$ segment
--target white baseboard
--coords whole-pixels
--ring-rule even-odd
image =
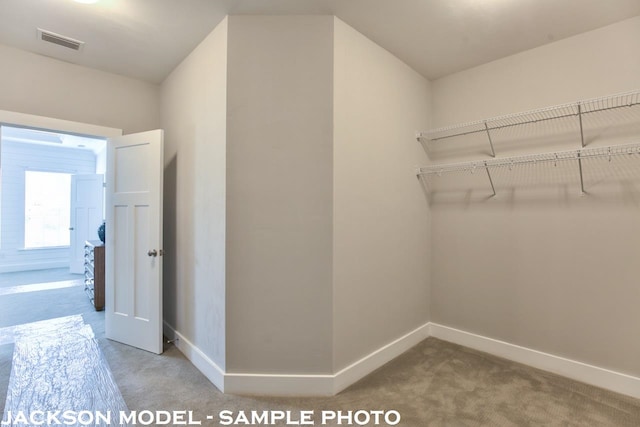
[[[430,324],[427,323],[373,352],[368,355],[336,373],[334,377],[334,381],[333,394],[336,394],[358,381],[385,364],[397,357],[429,336]]]
[[[336,394],[358,381],[406,351],[428,337],[429,324],[425,324],[388,344],[376,350],[354,363],[334,374],[320,375],[277,375],[226,373],[225,378],[225,392],[239,394],[259,394],[281,396],[331,396]]]
[[[336,373],[323,375],[293,374],[226,373],[199,349],[165,322],[164,330],[167,337],[176,339],[175,343],[177,348],[219,389],[225,393],[282,396],[330,396],[338,393],[387,363],[428,337],[431,336],[550,372],[636,398],[640,398],[640,378],[609,370],[520,346],[434,323],[427,323],[373,352]]]
[[[431,322],[430,329],[430,336],[484,352],[576,380],[636,398],[640,398],[640,378],[605,369],[535,350],[437,324]]]
[[[166,322],[163,322],[163,331],[165,336],[174,340],[174,344],[196,368],[202,372],[220,391],[225,392],[225,372],[213,361],[207,356],[196,346],[187,339]]]
[[[164,333],[168,338],[176,340],[175,345],[216,387],[225,393],[254,395],[289,396],[332,396],[343,390],[401,354],[428,337],[429,324],[425,324],[375,351],[366,356],[335,374],[272,374],[250,373],[226,373],[221,369],[200,350],[185,338],[165,321],[164,326]]]

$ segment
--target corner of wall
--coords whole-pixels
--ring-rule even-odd
[[[338,19],[334,18],[334,225],[334,329],[334,369],[342,370],[427,322],[429,318],[429,217],[427,201],[414,173],[416,165],[427,160],[423,148],[415,141],[415,131],[427,128],[430,112],[430,83],[413,69],[357,31]]]
[[[487,198],[487,185],[466,180],[441,204],[432,209],[432,233],[433,237],[431,282],[433,314],[430,321],[547,353],[561,355],[636,376],[640,375],[640,344],[629,338],[635,335],[634,326],[640,323],[640,316],[633,303],[637,289],[638,268],[612,268],[640,248],[637,219],[637,207],[624,201],[639,195],[635,185],[636,173],[622,174],[595,164],[584,176],[593,182],[583,198],[567,176],[556,175],[549,169],[536,168],[541,174],[518,171],[496,178],[497,197]],[[548,44],[435,80],[433,84],[434,127],[447,126],[628,91],[640,88],[640,16]],[[564,122],[556,120],[494,134],[498,156],[539,153],[580,148],[581,126],[572,118]],[[589,145],[595,147],[634,141],[637,137],[638,112],[624,118],[619,115],[594,114],[584,117],[584,136]],[[450,150],[438,160],[447,163],[488,158],[485,139],[450,140]]]
[[[430,82],[337,18],[331,17],[330,103],[331,172],[328,179],[332,195],[331,222],[331,306],[326,314],[332,323],[328,374],[310,374],[301,366],[299,373],[265,374],[264,366],[250,359],[237,366],[230,363],[233,336],[259,340],[264,334],[230,328],[229,277],[224,278],[224,363],[219,363],[203,346],[203,340],[192,332],[188,319],[179,313],[187,308],[182,301],[199,294],[176,295],[178,301],[176,324],[167,325],[167,330],[178,338],[177,345],[223,392],[333,395],[426,338],[427,323],[430,320],[429,219],[428,206],[421,189],[415,184],[414,164],[425,155],[413,135],[430,123]],[[247,151],[240,146],[255,140],[245,118],[237,123],[247,106],[243,99],[272,99],[263,80],[236,72],[240,66],[246,71],[247,46],[252,46],[256,24],[268,27],[279,18],[228,17],[225,72],[235,81],[226,80],[224,129],[227,143],[232,137],[237,143],[231,156],[242,156],[237,164],[247,167]],[[189,57],[174,73],[162,93],[169,96],[163,101],[168,113],[165,120],[170,123],[168,131],[191,131],[170,149],[177,157],[177,173],[181,173],[182,187],[176,187],[176,201],[186,210],[190,210],[195,177],[184,173],[199,153],[197,144],[197,130],[188,127],[193,117],[202,117],[196,105],[184,98],[181,89],[197,90],[190,75],[198,62]],[[184,232],[175,234],[175,253],[182,253],[183,259],[174,269],[182,288],[180,292],[198,292],[192,283],[197,278],[187,273],[194,267],[186,261],[196,255],[187,244],[192,238],[184,220],[177,219]],[[228,176],[239,157],[231,157],[225,152],[226,217],[238,217],[229,213],[230,200],[242,194],[242,212],[247,213],[245,185],[246,176]],[[377,308],[361,318],[344,318],[344,314],[363,304]],[[225,254],[229,253],[229,242],[239,246],[242,234],[229,235],[229,224],[225,223]],[[337,338],[334,336],[347,325],[358,338],[352,341],[356,344],[352,352],[349,334]],[[354,254],[367,254],[365,264],[352,266],[346,261]],[[387,310],[398,320],[390,323],[379,316],[381,310]],[[357,334],[363,328],[374,332],[370,341]],[[395,248],[390,254],[377,242],[391,238],[389,248]],[[389,77],[397,82],[402,93],[388,88]],[[346,49],[352,49],[362,57],[352,62]],[[370,172],[377,168],[387,171],[389,176],[376,176]],[[373,274],[372,279],[357,279],[360,273]],[[226,275],[230,271],[228,254],[225,258]],[[338,261],[342,270],[336,275],[335,264]],[[262,207],[269,200],[257,198]],[[363,82],[360,76],[374,74]],[[383,266],[370,273],[371,266]],[[392,102],[381,102],[390,95]],[[281,70],[271,78],[280,78]],[[240,277],[246,283],[251,277]],[[361,191],[369,195],[362,199]],[[391,218],[391,226],[384,219]]]
[[[162,125],[165,130],[165,202],[164,211],[165,227],[164,246],[169,256],[165,257],[164,280],[164,308],[167,324],[180,339],[184,351],[209,377],[216,378],[225,366],[225,244],[226,162],[227,20],[226,16],[172,72],[161,85]]]

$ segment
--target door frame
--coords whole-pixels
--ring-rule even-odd
[[[100,138],[107,140],[114,137],[122,136],[124,130],[115,128],[108,127],[72,121],[16,112],[5,110],[0,110],[0,126],[10,126],[49,131],[89,137]]]
[[[72,134],[80,136],[95,137],[107,139],[113,137],[122,136],[124,130],[114,128],[84,123],[28,114],[15,112],[4,110],[0,110],[0,125],[29,128],[43,130]]]

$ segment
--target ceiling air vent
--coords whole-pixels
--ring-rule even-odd
[[[74,50],[78,51],[82,49],[84,42],[67,37],[56,33],[38,28],[38,39],[47,42],[55,44]]]

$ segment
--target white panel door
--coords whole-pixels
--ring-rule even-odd
[[[71,180],[70,232],[70,272],[78,274],[84,273],[84,244],[86,240],[99,240],[97,230],[103,219],[104,193],[103,182],[104,184],[104,176],[100,174],[84,174],[82,175],[72,175]]]
[[[162,337],[162,219],[163,155],[163,130],[156,130],[108,139],[107,160],[107,188],[106,233],[106,267],[105,312],[107,338],[159,354],[163,352]]]

